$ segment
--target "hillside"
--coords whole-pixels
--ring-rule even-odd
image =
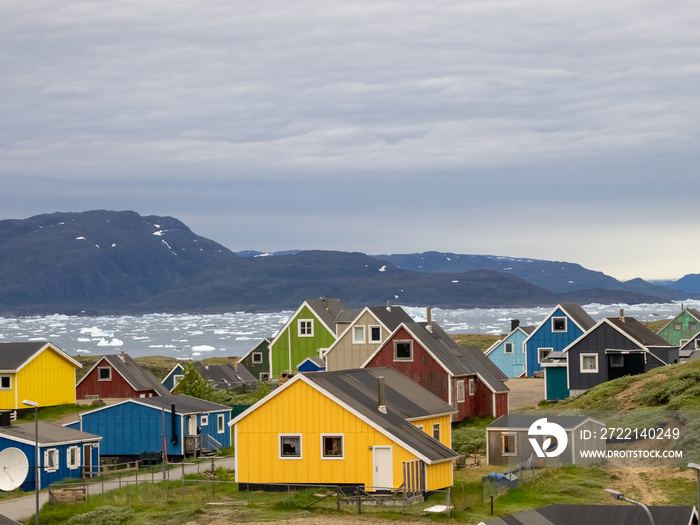
[[[520,306],[550,306],[560,303],[635,303],[668,302],[665,290],[640,281],[633,290],[605,288],[612,278],[572,265],[564,267],[581,275],[599,274],[601,279],[589,279],[590,287],[555,292],[508,271],[460,265],[429,272],[412,270],[360,253],[329,251],[294,251],[269,257],[239,256],[224,246],[196,234],[180,221],[171,217],[143,216],[131,211],[118,212],[101,210],[81,213],[52,213],[21,220],[0,220],[0,315],[79,314],[132,314],[158,312],[177,312],[276,311],[295,308],[306,298],[325,296],[340,297],[351,307],[373,304],[385,304],[388,299],[407,306],[433,306],[445,308],[462,308]],[[544,266],[533,273],[551,276],[551,281],[566,279],[566,273],[552,270],[563,264],[542,262]]]

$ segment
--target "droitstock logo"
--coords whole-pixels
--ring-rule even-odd
[[[537,456],[541,458],[548,457],[557,457],[565,450],[568,444],[568,439],[566,431],[559,425],[552,422],[548,422],[546,418],[542,418],[535,421],[530,427],[528,431],[529,440]],[[541,447],[536,437],[545,437]],[[552,448],[555,444],[557,446]]]

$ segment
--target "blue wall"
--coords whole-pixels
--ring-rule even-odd
[[[492,362],[510,378],[515,378],[519,377],[525,372],[526,356],[523,345],[524,340],[527,338],[527,334],[519,329],[517,329],[512,332],[486,355]],[[505,343],[513,343],[513,354],[505,354]]]
[[[167,389],[171,391],[174,387],[174,377],[172,377],[176,375],[180,375],[183,373],[183,369],[182,365],[178,364],[173,369],[163,381],[162,383]]]
[[[561,351],[574,341],[584,333],[574,322],[561,308],[557,308],[554,312],[547,317],[535,330],[531,335],[526,345],[527,369],[527,377],[533,377],[535,372],[542,369],[538,359],[538,348],[551,348],[555,351]],[[567,332],[552,332],[552,317],[567,317]]]

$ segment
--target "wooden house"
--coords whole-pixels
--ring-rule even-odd
[[[526,356],[526,377],[531,377],[542,370],[541,362],[552,352],[561,351],[595,325],[595,321],[578,305],[566,304],[568,305],[557,305],[550,313],[528,336],[524,341]]]
[[[198,370],[201,376],[212,384],[216,388],[222,390],[253,389],[258,382],[257,378],[252,375],[242,364],[233,365],[229,363],[221,365],[209,365],[199,362],[192,363]]]
[[[571,396],[580,394],[601,383],[627,375],[637,375],[657,367],[677,363],[679,359],[678,346],[673,346],[635,319],[622,315],[616,318],[605,318],[562,351],[566,359],[567,387]],[[546,388],[553,391],[558,387],[551,384]]]
[[[320,357],[313,356],[307,358],[301,363],[297,367],[299,372],[317,372],[326,370],[326,363],[324,359]]]
[[[511,515],[490,520],[479,525],[632,525],[648,524],[650,521],[645,509],[637,505],[632,505],[625,503],[620,505],[572,505],[556,504],[521,512]],[[698,525],[698,513],[694,506],[664,506],[648,505],[648,509],[655,525]]]
[[[102,356],[78,382],[75,388],[77,399],[136,398],[144,398],[168,394],[169,392],[148,369],[142,367],[127,354],[123,352],[121,354]]]
[[[79,414],[79,421],[69,424],[70,427],[102,436],[101,451],[102,456],[112,456],[128,460],[139,457],[143,451],[152,452],[164,451],[164,455],[169,458],[181,458],[185,456],[193,456],[231,446],[228,424],[231,416],[231,408],[226,406],[189,396],[168,394],[158,397],[130,399]]]
[[[76,403],[76,370],[82,366],[58,347],[47,341],[36,342],[22,342],[0,343],[0,409],[27,409],[21,402],[26,399],[36,402],[41,407]]]
[[[277,484],[323,484],[360,486],[369,491],[390,490],[402,486],[419,492],[452,486],[453,461],[459,456],[449,448],[451,441],[450,417],[454,409],[406,377],[391,368],[375,368],[299,374],[237,417],[232,422],[236,453],[236,480],[241,488],[273,488]]]
[[[507,378],[503,372],[485,356],[478,346],[463,347],[457,343],[438,325],[432,322],[428,315],[428,322],[401,323],[388,338],[363,364],[363,368],[390,366],[402,373],[456,409],[452,421],[460,421],[466,417],[481,416],[499,417],[508,413],[508,389],[505,384]]]
[[[168,373],[163,379],[160,383],[170,392],[172,392],[179,382],[184,376],[184,365],[181,363],[177,363]]]
[[[99,473],[100,446],[101,436],[41,421],[38,426],[40,474],[39,478],[40,490],[47,487],[51,483],[70,478],[80,479]],[[34,491],[36,487],[34,472],[36,461],[36,435],[34,422],[10,425],[9,419],[0,426],[0,450],[12,447],[19,449],[27,458],[29,465],[29,474],[20,487],[22,491]]]
[[[257,343],[244,355],[237,361],[242,365],[259,381],[268,381],[270,378],[270,339],[264,338]]]
[[[672,319],[658,331],[658,335],[672,345],[682,347],[692,338],[700,332],[700,311],[694,308],[682,308],[681,312]]]
[[[319,356],[334,343],[337,337],[336,326],[336,319],[341,312],[346,309],[344,304],[339,299],[322,298],[307,300],[298,308],[270,343],[270,378],[274,380],[280,377],[283,373],[288,376],[297,372],[297,365],[308,357]]]
[[[484,353],[508,378],[516,378],[524,376],[526,372],[526,356],[524,342],[527,337],[534,331],[534,327],[530,326],[520,326],[517,320],[511,321],[511,331],[503,338],[497,341],[488,349]]]
[[[359,312],[355,312],[354,318],[350,321],[345,329],[325,353],[326,369],[330,371],[359,368],[393,332],[402,322],[412,322],[413,320],[402,308],[394,306],[389,302],[386,307],[367,307]]]
[[[514,465],[530,461],[533,457],[537,465],[537,455],[529,440],[533,436],[529,435],[530,428],[536,421],[546,417],[548,422],[557,424],[563,428],[567,436],[568,443],[562,454],[552,459],[556,465],[591,465],[603,461],[597,458],[583,457],[580,451],[606,451],[606,439],[593,439],[592,436],[602,436],[605,423],[589,417],[562,415],[538,415],[520,414],[516,415],[501,416],[486,427],[486,459],[488,465]],[[552,446],[556,446],[556,437],[540,435],[533,438],[539,443],[541,450],[547,450],[542,447],[544,440],[548,437]]]

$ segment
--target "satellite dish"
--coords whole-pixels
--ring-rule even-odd
[[[29,468],[29,464],[28,459],[24,453],[19,449],[14,447],[10,447],[0,451],[0,490],[5,491],[11,491],[19,487],[25,480],[28,474]]]

